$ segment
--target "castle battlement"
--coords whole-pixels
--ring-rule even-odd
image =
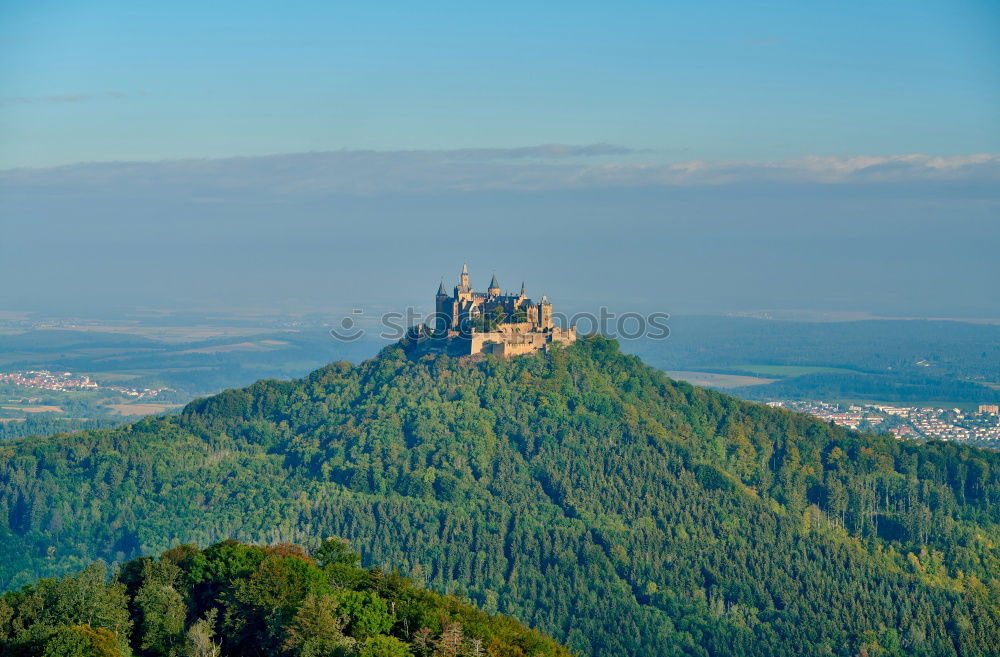
[[[422,332],[424,340],[438,339],[449,344],[461,343],[464,354],[486,353],[507,356],[545,349],[553,342],[573,342],[576,338],[575,327],[561,328],[553,324],[552,305],[545,295],[538,303],[527,297],[523,282],[519,293],[502,293],[494,273],[486,292],[475,292],[470,285],[468,266],[464,265],[458,282],[450,295],[442,281],[435,296],[435,313]]]

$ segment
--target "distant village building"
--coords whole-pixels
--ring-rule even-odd
[[[995,415],[1000,414],[1000,405],[994,404],[981,404],[978,408],[979,413],[991,414]]]
[[[538,303],[528,298],[523,282],[519,293],[503,293],[494,273],[486,292],[475,292],[470,284],[468,267],[464,264],[458,284],[449,295],[442,281],[435,296],[435,314],[420,332],[417,341],[440,340],[452,345],[458,344],[461,352],[468,355],[481,353],[509,356],[545,349],[554,342],[569,343],[576,341],[575,327],[561,328],[553,323],[552,303],[544,296]]]

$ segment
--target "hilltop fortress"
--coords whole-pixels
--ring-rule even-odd
[[[527,297],[523,282],[519,294],[503,293],[494,274],[486,292],[475,292],[470,285],[468,266],[464,265],[458,283],[449,295],[442,281],[435,296],[435,314],[419,332],[416,338],[418,343],[437,342],[446,346],[448,350],[467,355],[482,353],[509,356],[545,349],[553,342],[571,343],[577,339],[574,326],[564,329],[553,324],[552,303],[544,295],[538,303]]]

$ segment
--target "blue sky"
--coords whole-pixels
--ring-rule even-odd
[[[391,3],[291,2],[65,2],[0,2],[0,168],[39,167],[78,162],[248,155],[346,149],[392,150],[609,143],[647,151],[643,158],[661,161],[751,159],[910,153],[962,154],[1000,151],[1000,3],[983,1],[923,0],[868,2]]]
[[[82,313],[115,308],[247,308],[305,312],[362,303],[421,304],[467,260],[478,278],[495,269],[506,286],[528,280],[530,288],[572,308],[714,313],[771,310],[837,311],[903,316],[1000,317],[1000,37],[1000,3],[994,1],[481,3],[0,1],[0,280],[24,282],[0,287],[0,308]]]

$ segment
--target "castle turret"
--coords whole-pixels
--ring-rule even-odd
[[[487,290],[488,295],[493,296],[498,296],[502,293],[500,287],[494,272],[491,281]]]
[[[442,279],[435,297],[435,316],[432,322],[429,322],[430,328],[436,331],[442,331],[450,328],[454,321],[455,312],[454,309],[454,301],[448,294],[443,284]]]

